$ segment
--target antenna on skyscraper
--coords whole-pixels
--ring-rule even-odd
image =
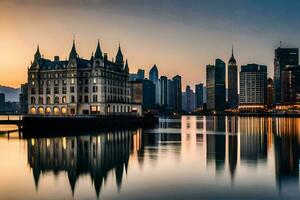
[[[282,41],[280,41],[280,49],[282,46]]]

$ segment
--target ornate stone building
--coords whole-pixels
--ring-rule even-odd
[[[60,60],[58,56],[55,56],[53,61],[42,57],[38,46],[34,56],[34,60],[28,70],[28,113],[42,115],[72,115],[93,114],[97,115],[120,114],[128,114],[134,112],[141,114],[138,106],[132,107],[129,86],[129,70],[127,60],[124,64],[123,56],[120,45],[114,62],[108,60],[107,55],[102,53],[99,42],[94,55],[89,59],[80,58],[76,50],[75,41],[73,41],[73,45],[68,60]]]

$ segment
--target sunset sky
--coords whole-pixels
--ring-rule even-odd
[[[17,87],[27,79],[27,69],[39,43],[41,52],[44,56],[52,59],[55,55],[59,55],[63,60],[67,57],[71,48],[73,35],[75,33],[77,49],[80,56],[89,58],[96,47],[97,39],[101,42],[102,51],[107,52],[110,59],[115,56],[119,41],[120,41],[124,56],[128,59],[131,72],[136,72],[138,68],[144,68],[148,77],[148,71],[155,63],[159,68],[160,75],[166,75],[172,77],[179,73],[183,78],[183,86],[205,82],[205,65],[214,63],[214,58],[220,58],[227,63],[231,53],[231,45],[235,46],[235,55],[238,65],[250,63],[255,63],[268,65],[269,76],[273,76],[273,68],[274,50],[283,40],[283,46],[294,47],[300,47],[300,0],[294,0],[141,0],[0,0],[0,85],[6,85]]]

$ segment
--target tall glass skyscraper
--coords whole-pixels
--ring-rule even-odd
[[[203,108],[203,84],[197,84],[195,87],[196,104],[196,108],[199,109],[199,108]]]
[[[299,49],[297,48],[282,48],[280,47],[275,50],[274,69],[274,77],[275,95],[275,103],[277,104],[281,103],[281,72],[285,69],[287,65],[298,65],[299,63]]]
[[[237,88],[238,82],[238,73],[236,60],[235,60],[233,52],[233,47],[232,50],[232,55],[228,63],[228,103],[230,108],[237,108],[238,106],[238,86]]]
[[[224,62],[220,59],[216,59],[215,64],[216,65],[207,65],[206,68],[206,77],[207,97],[207,110],[214,111],[224,111],[225,107],[226,88],[225,87],[225,76],[226,66]]]
[[[182,109],[182,89],[181,76],[177,75],[171,80],[173,80],[174,90],[174,110],[177,111],[181,111]]]
[[[289,65],[282,71],[281,76],[281,87],[282,89],[281,94],[282,100],[281,98],[282,106],[287,106],[286,109],[292,108],[295,109],[300,109],[300,66],[298,65]]]
[[[149,72],[149,80],[153,82],[155,85],[155,102],[156,104],[160,104],[160,88],[159,77],[158,79],[159,75],[158,69],[156,65],[154,65]]]

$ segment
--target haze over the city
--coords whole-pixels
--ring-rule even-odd
[[[71,48],[73,35],[75,34],[77,49],[80,57],[89,58],[96,48],[97,40],[101,42],[102,51],[107,52],[110,59],[115,58],[118,45],[120,41],[124,57],[129,60],[130,73],[136,72],[139,67],[145,69],[147,75],[149,69],[155,64],[159,67],[160,75],[166,75],[170,77],[180,74],[183,78],[183,87],[188,84],[193,85],[200,82],[205,82],[205,65],[214,63],[214,58],[220,58],[227,63],[230,57],[232,44],[234,45],[235,55],[239,66],[243,64],[252,63],[268,65],[268,75],[273,77],[273,69],[274,49],[279,46],[279,42],[283,40],[283,46],[294,47],[300,47],[300,41],[299,37],[300,25],[298,27],[300,2],[296,0],[264,0],[149,0],[43,0],[0,0],[0,85],[7,85],[17,87],[22,83],[26,82],[27,74],[27,68],[33,59],[37,44],[39,44],[41,52],[45,57],[53,59],[54,55],[58,55],[63,59],[67,58]]]

